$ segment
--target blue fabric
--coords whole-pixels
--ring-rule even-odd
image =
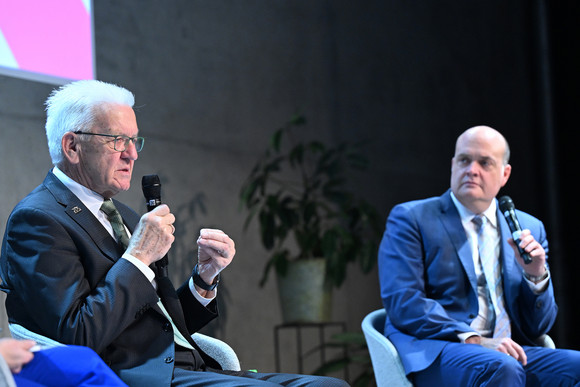
[[[435,362],[428,368],[414,375],[414,385],[419,387],[424,386],[442,386],[451,387],[480,386],[547,386],[556,386],[563,387],[580,385],[580,352],[568,350],[555,350],[547,348],[524,346],[528,362],[524,368],[519,362],[503,353],[476,345],[471,345],[456,343],[448,343],[444,348]]]
[[[107,386],[111,387],[120,386],[127,386],[102,360],[91,348],[79,346],[63,346],[46,349],[36,352],[32,361],[24,366],[21,372],[15,375],[15,380],[18,387],[38,386],[55,387],[72,387]]]

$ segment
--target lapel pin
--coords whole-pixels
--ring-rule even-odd
[[[77,214],[83,210],[77,206],[76,206],[72,208],[73,213]]]

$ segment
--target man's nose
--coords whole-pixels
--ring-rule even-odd
[[[466,168],[466,172],[471,175],[476,174],[479,172],[479,167],[476,161],[472,161]]]
[[[128,145],[127,143],[126,148],[122,153],[122,157],[124,158],[128,158],[132,160],[137,160],[138,158],[138,154],[135,143],[132,141],[128,141]]]

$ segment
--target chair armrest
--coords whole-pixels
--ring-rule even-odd
[[[33,340],[39,345],[43,348],[49,348],[57,346],[65,346],[61,343],[31,331],[24,327],[20,325],[12,323],[13,324],[9,324],[9,329],[11,334],[13,338],[23,340]]]
[[[553,340],[548,334],[544,334],[537,339],[535,341],[537,345],[547,348],[554,349],[556,348],[555,344]]]
[[[192,338],[200,348],[208,355],[217,361],[224,370],[240,371],[241,368],[239,360],[234,350],[229,345],[222,341],[200,333],[194,333]]]

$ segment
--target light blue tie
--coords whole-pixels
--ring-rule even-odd
[[[479,215],[474,217],[472,221],[475,223],[478,235],[478,247],[480,259],[484,274],[486,279],[495,317],[495,321],[493,337],[498,338],[511,337],[511,331],[509,317],[507,314],[503,292],[503,287],[501,281],[501,270],[500,261],[496,251],[496,246],[493,242],[499,239],[494,237],[490,233],[496,232],[485,216]]]

